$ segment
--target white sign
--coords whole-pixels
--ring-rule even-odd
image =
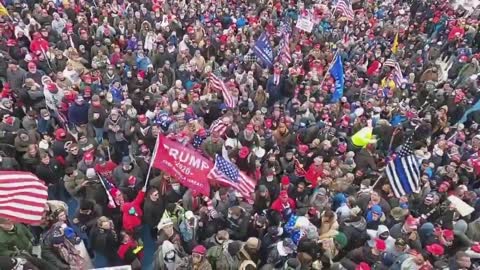
[[[306,18],[299,18],[297,22],[296,27],[306,32],[311,33],[312,29],[313,29],[314,23],[308,19]]]
[[[469,205],[459,198],[453,195],[452,195],[448,197],[448,199],[453,205],[457,211],[463,217],[464,217],[471,214],[473,211],[474,213],[474,208]]]

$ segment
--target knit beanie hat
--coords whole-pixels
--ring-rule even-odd
[[[338,233],[334,238],[335,242],[339,245],[340,248],[345,248],[347,246],[348,242],[348,240],[346,236],[343,232],[338,232]]]

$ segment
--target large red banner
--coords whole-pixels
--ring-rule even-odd
[[[179,181],[183,185],[199,193],[209,196],[210,192],[210,188],[207,176],[214,164],[193,149],[188,148],[177,142],[169,139],[162,135],[160,135],[156,154],[154,158],[153,167],[157,168],[166,172]]]

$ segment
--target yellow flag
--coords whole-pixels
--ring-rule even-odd
[[[0,16],[10,16],[7,9],[6,9],[4,5],[0,3]]]
[[[398,32],[397,32],[394,39],[391,50],[394,54],[396,54],[398,50]]]

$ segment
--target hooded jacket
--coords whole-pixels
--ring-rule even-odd
[[[125,230],[129,232],[133,232],[136,228],[142,224],[143,210],[141,206],[143,203],[145,196],[145,191],[140,191],[132,202],[126,202],[122,205],[121,210],[123,214],[122,223]]]
[[[379,236],[384,233],[387,232],[389,233],[389,232],[388,228],[384,225],[379,225],[377,230],[367,230],[367,233],[370,238],[369,242],[368,240],[368,244],[371,248],[375,246],[375,239],[380,238]],[[395,241],[395,239],[390,236],[390,234],[389,235],[386,239],[381,239],[385,241],[387,247],[387,251],[394,251]]]

